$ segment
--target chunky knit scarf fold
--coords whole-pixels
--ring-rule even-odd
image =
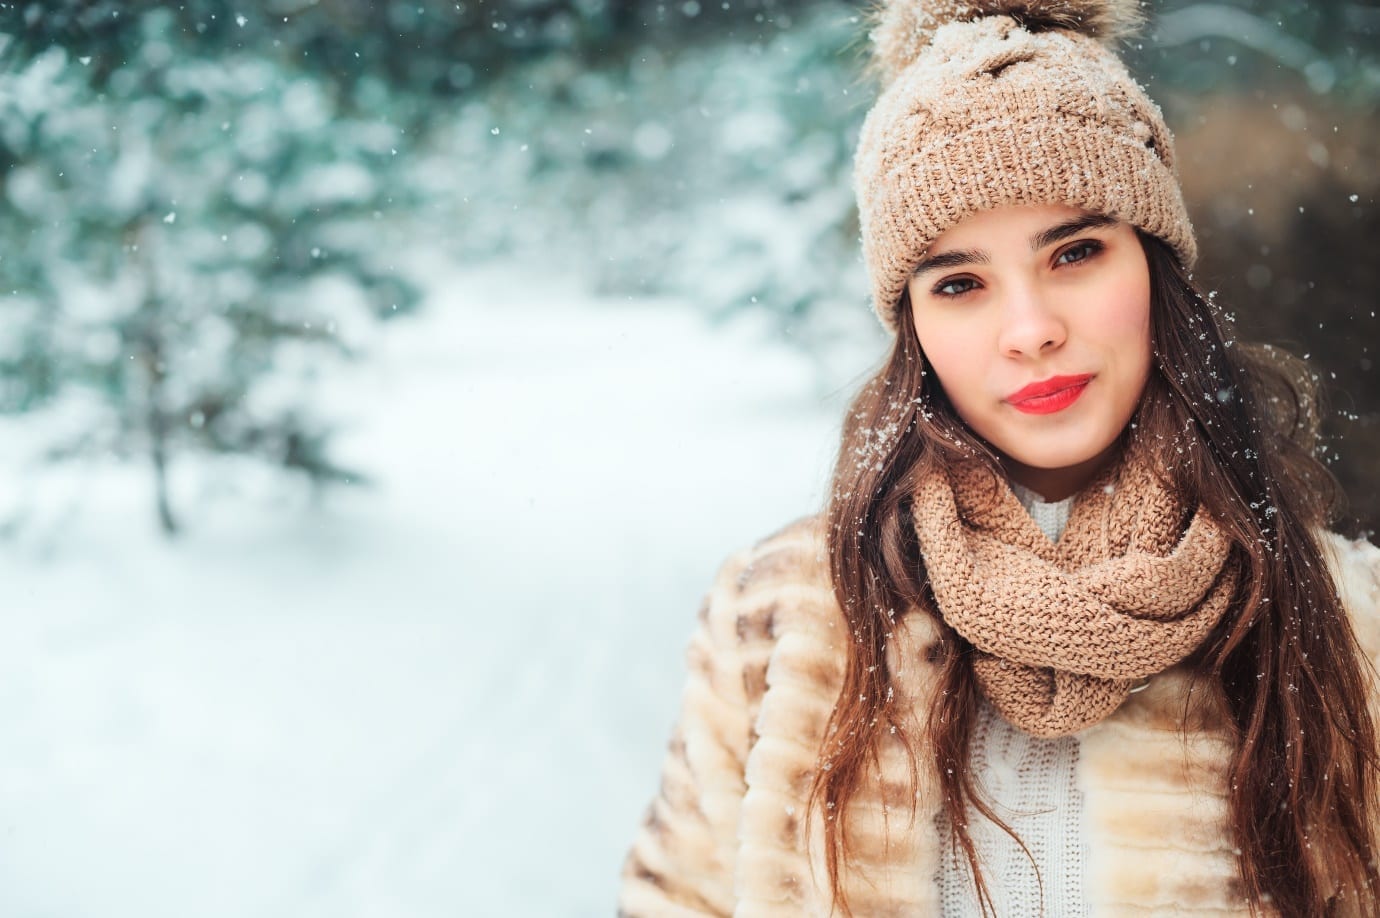
[[[1133,440],[1120,457],[1075,498],[1067,526],[1057,543],[1048,540],[1006,483],[976,459],[953,463],[948,472],[930,475],[916,489],[913,516],[927,572],[942,618],[974,646],[973,667],[978,684],[995,708],[1012,724],[1035,736],[1052,737],[1076,733],[1112,713],[1139,682],[1176,664],[1195,650],[1222,616],[1236,589],[1238,574],[1228,560],[1231,541],[1203,509],[1188,506],[1160,482],[1148,451]]]

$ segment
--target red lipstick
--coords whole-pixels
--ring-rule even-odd
[[[1092,377],[1091,373],[1074,376],[1057,376],[1028,385],[1007,397],[1006,401],[1018,410],[1033,414],[1045,414],[1057,412],[1073,404],[1081,395]]]

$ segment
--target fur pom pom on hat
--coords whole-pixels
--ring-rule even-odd
[[[1158,107],[1130,75],[1114,49],[1117,41],[1135,32],[1141,23],[1138,0],[885,0],[867,15],[873,55],[870,64],[883,89],[863,124],[854,161],[854,182],[874,309],[888,330],[896,329],[896,309],[912,272],[936,237],[974,212],[1009,204],[1064,204],[1119,218],[1170,243],[1186,267],[1196,260],[1196,243],[1177,178],[1172,139]]]
[[[872,66],[883,85],[889,84],[899,72],[915,60],[930,41],[936,29],[948,22],[968,21],[990,15],[1008,15],[1030,32],[1060,29],[1079,32],[1108,43],[1130,36],[1138,30],[1143,21],[1138,0],[931,0],[927,2],[906,2],[881,3],[869,13],[869,32],[873,43]]]

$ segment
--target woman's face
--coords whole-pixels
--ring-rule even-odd
[[[1053,501],[1074,493],[1110,459],[1115,443],[1137,407],[1151,369],[1149,270],[1135,230],[1128,224],[1066,206],[1023,206],[992,209],[971,216],[936,238],[908,285],[916,333],[930,367],[963,422],[1002,454],[1010,477]]]

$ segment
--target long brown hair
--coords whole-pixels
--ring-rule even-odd
[[[1377,767],[1376,730],[1368,709],[1369,672],[1312,529],[1330,521],[1339,496],[1335,481],[1315,455],[1320,412],[1315,388],[1302,362],[1277,349],[1245,345],[1228,338],[1218,310],[1158,238],[1139,233],[1150,271],[1154,368],[1132,423],[1179,455],[1170,465],[1173,486],[1208,510],[1232,536],[1235,561],[1248,573],[1221,624],[1192,658],[1195,680],[1219,680],[1235,736],[1229,772],[1229,819],[1244,891],[1254,913],[1267,905],[1283,916],[1318,916],[1340,909],[1380,915],[1380,880],[1375,863]],[[909,750],[912,785],[918,789],[917,748],[928,752],[954,839],[970,865],[984,914],[995,910],[965,821],[969,804],[1020,842],[982,798],[969,767],[969,747],[980,694],[968,660],[971,646],[938,617],[909,512],[915,484],[960,454],[981,456],[997,470],[1000,458],[960,421],[924,360],[903,294],[895,344],[883,368],[863,386],[846,416],[827,515],[832,586],[852,632],[842,691],[830,717],[812,786],[809,811],[825,813],[826,863],[835,904],[851,917],[841,878],[850,851],[844,809],[878,758],[880,732],[893,727]],[[896,613],[930,615],[938,632],[938,679],[930,712],[920,712],[928,743],[906,734],[902,713],[891,708],[885,643]]]

